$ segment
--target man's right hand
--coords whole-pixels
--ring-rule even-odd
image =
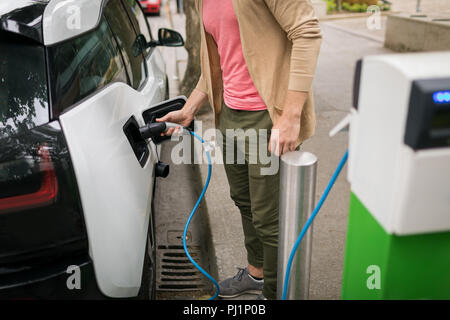
[[[200,109],[208,100],[207,94],[197,89],[194,89],[183,108],[180,110],[171,112],[161,118],[156,119],[157,122],[170,122],[179,124],[187,128],[193,120],[195,115]],[[170,128],[164,135],[173,135],[174,131],[178,129]]]
[[[156,122],[170,122],[180,124],[181,126],[188,127],[194,119],[194,115],[188,112],[187,111],[183,109],[171,112],[165,115],[164,117],[156,119]],[[180,128],[169,128],[165,134],[169,136],[173,134],[175,130]]]

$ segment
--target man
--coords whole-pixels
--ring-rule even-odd
[[[201,63],[202,75],[182,110],[173,112],[158,120],[178,123],[186,126],[193,120],[195,115],[208,99],[214,111],[216,126],[224,136],[224,161],[230,142],[235,144],[235,140],[225,138],[230,129],[248,129],[267,130],[271,133],[268,150],[278,156],[295,149],[305,140],[314,135],[315,117],[311,87],[321,42],[321,33],[310,0],[196,0],[201,24]],[[278,208],[279,174],[263,175],[260,169],[264,167],[259,158],[255,164],[249,161],[249,142],[246,138],[244,164],[225,162],[225,168],[230,186],[230,194],[241,213],[248,259],[248,268],[240,269],[237,275],[220,283],[220,297],[233,297],[249,292],[255,293],[263,291],[259,298],[276,299],[277,281]]]

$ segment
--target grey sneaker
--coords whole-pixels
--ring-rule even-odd
[[[256,297],[256,300],[268,300],[262,293],[260,294]]]
[[[226,298],[233,298],[243,294],[261,294],[262,292],[264,281],[257,281],[251,278],[249,274],[248,268],[238,268],[238,273],[233,277],[226,279],[219,284],[220,290],[219,297]]]

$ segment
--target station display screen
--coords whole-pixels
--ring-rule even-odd
[[[450,78],[438,78],[434,79],[422,79],[414,80],[412,84],[409,105],[404,143],[414,150],[420,150],[434,148],[443,148],[450,147]]]
[[[437,104],[450,104],[450,90],[446,90],[448,91],[439,91],[434,93],[433,96],[433,101]]]
[[[446,129],[450,130],[450,108],[447,109],[435,110],[432,121],[432,128],[435,129]]]

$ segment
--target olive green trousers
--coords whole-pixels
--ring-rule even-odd
[[[226,173],[230,187],[230,195],[241,213],[248,263],[256,267],[263,267],[264,277],[264,285],[263,294],[267,299],[276,299],[277,277],[278,225],[279,191],[279,174],[278,165],[276,166],[277,170],[271,174],[263,174],[261,169],[270,167],[271,163],[266,163],[269,156],[267,146],[272,124],[268,111],[251,111],[233,110],[224,105],[220,115],[219,130],[222,134],[222,150]],[[260,156],[261,152],[265,152],[266,158]],[[254,133],[258,136],[255,142]]]

